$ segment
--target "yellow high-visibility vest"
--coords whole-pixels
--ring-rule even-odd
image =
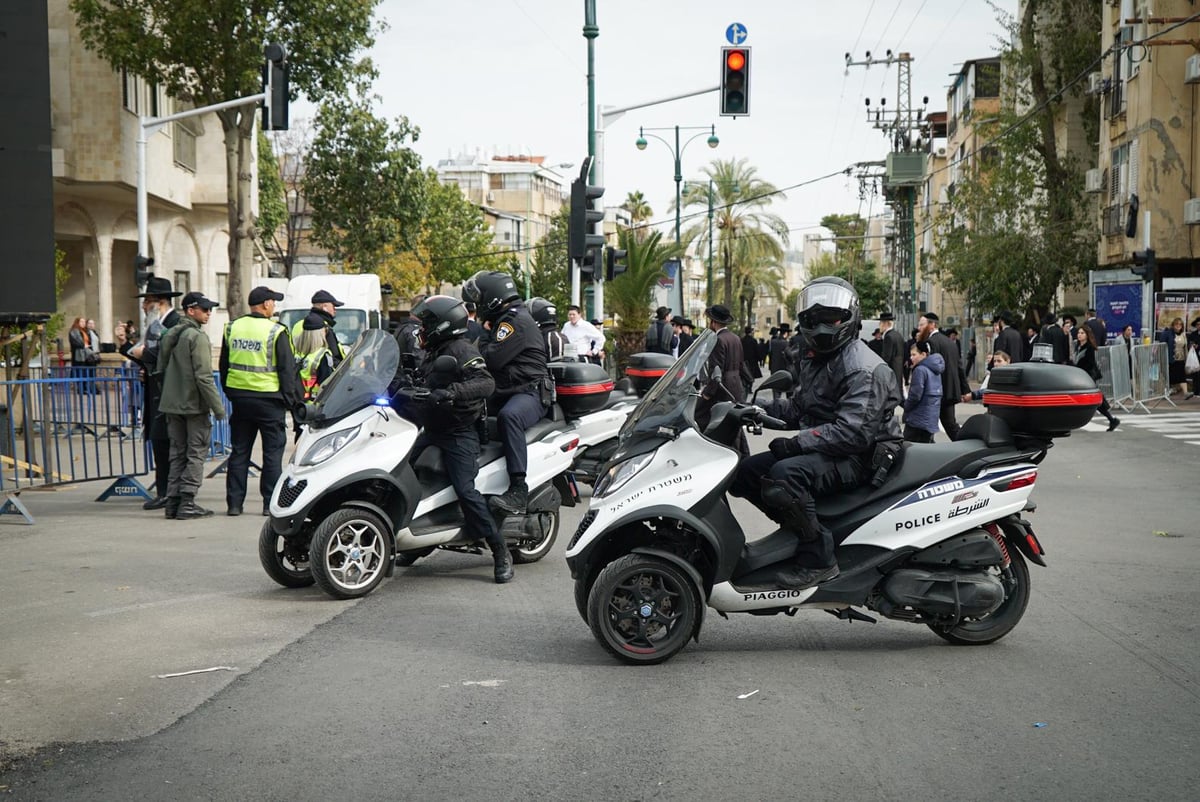
[[[273,320],[252,315],[246,315],[227,324],[225,328],[225,340],[228,346],[229,368],[226,384],[228,388],[266,393],[279,392],[280,384],[275,362],[275,347],[278,337],[286,332],[285,327]]]

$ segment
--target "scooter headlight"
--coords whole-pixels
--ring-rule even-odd
[[[361,424],[352,428],[335,431],[317,440],[300,461],[298,465],[305,466],[316,465],[329,459],[357,436],[361,428]]]
[[[652,452],[633,457],[611,466],[607,472],[596,482],[593,491],[593,498],[600,498],[615,492],[627,483],[652,461],[654,453]]]

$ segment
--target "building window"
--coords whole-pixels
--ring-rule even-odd
[[[195,173],[197,168],[197,152],[196,141],[199,136],[203,134],[203,127],[199,116],[176,120],[172,125],[173,153],[174,163]]]
[[[217,302],[219,308],[224,308],[226,305],[226,298],[228,290],[228,272],[219,272],[215,274],[216,278],[216,289],[215,296],[211,299]]]
[[[985,98],[1000,97],[1000,61],[988,61],[975,64],[975,85],[974,98]]]
[[[121,73],[122,87],[122,102],[124,108],[140,116],[159,116],[160,110],[163,106],[163,94],[157,86],[149,83],[142,78],[122,69]]]
[[[191,291],[190,282],[191,271],[174,271],[174,290],[185,294]]]

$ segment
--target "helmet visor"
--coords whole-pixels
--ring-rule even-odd
[[[834,283],[812,283],[802,289],[797,301],[797,310],[799,314],[818,306],[833,309],[851,310],[855,306],[856,296],[852,290]]]

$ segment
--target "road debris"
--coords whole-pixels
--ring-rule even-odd
[[[156,678],[171,678],[220,671],[237,671],[238,667],[220,666],[215,666],[209,668],[173,673],[155,675]]]

